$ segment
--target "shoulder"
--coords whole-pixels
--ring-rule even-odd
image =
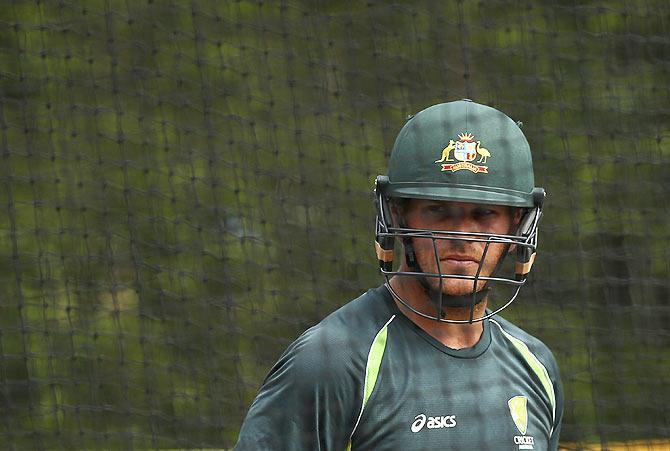
[[[306,332],[329,334],[344,339],[364,342],[373,337],[388,321],[395,311],[391,306],[392,301],[386,288],[382,286],[369,290],[329,315],[313,328]]]
[[[329,315],[320,322],[307,330],[292,343],[279,360],[278,365],[289,359],[298,369],[313,372],[325,368],[331,371],[343,371],[348,369],[357,362],[363,362],[376,335],[380,331],[393,315],[393,311],[389,307],[384,288],[380,287],[366,292]]]
[[[384,327],[389,306],[382,291],[377,289],[369,291],[331,314],[318,324],[306,331],[292,343],[269,372],[250,408],[241,430],[237,449],[286,449],[289,443],[292,449],[344,449],[355,423],[364,395],[363,387],[367,357],[377,332]]]
[[[525,346],[531,354],[539,360],[547,369],[550,374],[554,378],[558,379],[558,366],[551,350],[539,339],[507,320],[497,315],[491,318],[492,328],[492,333],[501,335],[516,348],[523,353],[522,349]]]

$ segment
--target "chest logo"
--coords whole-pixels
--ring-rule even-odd
[[[472,161],[479,157],[476,163],[486,163],[491,154],[488,149],[481,146],[481,141],[475,141],[474,135],[470,133],[462,133],[458,135],[458,141],[450,140],[447,146],[442,151],[441,158],[434,162],[441,164],[441,171],[446,172],[455,172],[461,170],[468,170],[474,173],[488,173],[488,166],[473,164]],[[450,157],[453,151],[455,160]],[[455,163],[445,163],[451,161],[459,161]]]
[[[425,426],[429,429],[433,429],[452,428],[456,426],[456,415],[436,416],[427,416],[423,413],[416,416],[410,428],[413,433],[416,433],[422,430]]]
[[[527,430],[528,415],[527,414],[527,401],[526,397],[522,396],[516,396],[509,399],[508,404],[512,418],[516,426],[520,433],[525,435]]]
[[[521,435],[514,436],[514,443],[518,446],[519,450],[532,450],[534,443],[534,437],[526,435],[528,422],[527,397],[518,395],[513,397],[508,400],[508,405],[512,419]]]

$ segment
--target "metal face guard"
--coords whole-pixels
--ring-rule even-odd
[[[376,222],[376,246],[381,272],[386,280],[386,287],[397,300],[414,313],[422,317],[446,323],[471,323],[487,319],[497,314],[509,306],[517,297],[521,288],[525,284],[536,254],[538,224],[542,213],[541,204],[529,210],[522,219],[516,235],[493,234],[469,232],[428,230],[397,227],[393,225],[387,198],[376,192],[377,217]],[[485,246],[475,275],[449,274],[443,272],[440,266],[437,242],[440,240],[483,242]],[[437,273],[426,273],[415,265],[414,271],[405,271],[393,270],[394,245],[398,238],[405,242],[413,238],[428,239],[432,240],[437,270]],[[426,289],[436,309],[435,315],[429,315],[414,308],[391,287],[390,278],[397,275],[419,278]],[[474,307],[486,297],[486,289],[477,291],[479,281],[496,284],[508,285],[512,288],[510,297],[499,307],[481,317],[474,318]],[[485,277],[481,275],[483,265],[491,244],[504,244],[508,250],[514,245],[516,252],[505,252],[490,275]],[[464,296],[451,297],[443,294],[444,279],[472,280],[473,286],[472,292]],[[457,320],[445,318],[443,308],[446,297],[450,298],[450,305],[454,306],[454,297],[459,307],[470,307],[470,317],[466,320]],[[508,255],[516,255],[514,278],[497,275]],[[439,291],[431,290],[426,282],[428,278],[439,278]]]

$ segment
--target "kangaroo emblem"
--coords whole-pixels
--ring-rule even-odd
[[[442,149],[441,158],[433,162],[441,165],[441,171],[446,172],[455,172],[461,170],[468,170],[474,173],[488,173],[488,166],[482,166],[478,164],[486,164],[491,155],[489,150],[481,146],[481,141],[475,141],[474,135],[470,133],[462,133],[458,135],[458,142],[452,139],[448,142],[447,146]],[[478,157],[476,164],[471,163]],[[445,163],[445,162],[458,161],[455,163]]]
[[[440,163],[446,161],[455,161],[450,158],[449,157],[450,152],[454,150],[455,148],[455,142],[452,140],[450,140],[448,145],[443,149],[441,159],[435,161],[435,163]]]

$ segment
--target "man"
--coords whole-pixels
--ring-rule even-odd
[[[535,188],[530,148],[518,125],[498,110],[464,100],[431,106],[407,121],[397,137],[390,160],[388,176],[378,176],[375,190],[377,209],[376,250],[386,283],[347,304],[299,337],[272,368],[250,408],[240,432],[237,450],[376,450],[491,449],[538,450],[557,449],[562,415],[563,399],[558,367],[547,346],[496,314],[515,300],[534,262],[544,190]],[[395,248],[401,257],[394,271]]]

